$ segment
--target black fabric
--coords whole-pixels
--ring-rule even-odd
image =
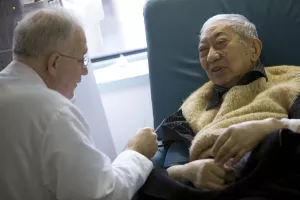
[[[255,65],[253,69],[244,75],[237,85],[246,85],[251,83],[259,78],[264,77],[268,82],[268,78],[266,73],[264,69],[264,65],[260,62],[256,65]],[[206,110],[208,110],[216,107],[222,104],[222,96],[230,90],[221,86],[215,85],[213,89],[213,94],[211,99],[208,105]]]
[[[194,189],[194,188],[172,180],[163,169],[155,168],[151,173],[145,184],[139,192],[140,200],[177,200],[186,199],[195,200],[199,199],[204,200],[221,200],[228,199],[232,200],[261,199],[300,199],[300,133],[295,133],[287,129],[282,129],[272,133],[258,146],[253,150],[244,168],[241,173],[242,178],[236,181],[236,183],[230,187],[222,191],[216,192],[206,192]]]
[[[229,90],[228,88],[224,88],[224,87],[218,85],[214,85],[213,89],[213,93],[210,101],[206,109],[207,110],[209,110],[218,106],[221,105],[222,101],[222,99],[223,95],[227,93]]]
[[[215,194],[210,192],[200,192],[192,187],[179,182],[174,181],[170,178],[165,170],[161,168],[154,168],[150,174],[146,182],[143,186],[138,193],[139,197],[139,200],[178,200],[199,199],[203,200],[207,199],[211,199]]]
[[[245,16],[256,25],[259,36],[263,43],[263,48],[261,59],[265,66],[284,65],[300,65],[299,48],[300,44],[300,40],[296,39],[300,36],[300,1],[296,0],[187,0],[148,0],[145,6],[144,14],[148,53],[149,71],[153,109],[155,128],[159,125],[164,118],[179,108],[183,101],[194,91],[208,81],[207,75],[202,68],[199,61],[198,50],[198,37],[201,27],[207,19],[217,14],[226,13],[237,13]],[[163,133],[159,130],[159,139],[163,139]]]
[[[195,135],[193,131],[188,123],[182,113],[182,110],[178,110],[178,111],[172,114],[168,117],[166,119],[162,125],[162,127],[164,134],[164,144],[169,144],[170,142],[179,141],[183,141],[190,145],[190,144],[193,139]]]
[[[268,78],[266,72],[264,68],[264,65],[260,62],[256,65],[255,65],[253,69],[245,75],[244,76],[238,83],[238,85],[246,85],[256,80],[261,77],[264,77],[268,82]]]
[[[290,119],[300,119],[300,96],[299,94],[293,103],[290,110],[288,117]]]

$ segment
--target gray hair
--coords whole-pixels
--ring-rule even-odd
[[[234,32],[240,35],[241,37],[249,39],[258,38],[258,34],[255,25],[248,20],[247,18],[242,15],[238,14],[220,14],[212,17],[205,22],[200,32],[200,38],[201,36],[201,35],[206,29],[211,27],[215,25],[214,24],[218,23],[222,23],[232,28]]]
[[[69,41],[73,34],[80,25],[76,18],[71,15],[70,13],[63,9],[41,9],[30,13],[23,18],[15,29],[13,39],[13,51],[14,55],[19,56],[46,56],[51,53],[55,52],[64,46]]]

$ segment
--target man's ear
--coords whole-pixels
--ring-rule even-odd
[[[57,75],[58,62],[60,58],[60,55],[56,53],[52,53],[48,58],[47,65],[47,70],[50,75],[54,77],[58,76]]]
[[[261,54],[262,48],[262,43],[258,38],[254,38],[252,41],[251,55],[251,59],[253,63],[256,63],[259,59]]]

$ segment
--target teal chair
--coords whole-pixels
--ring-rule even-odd
[[[208,79],[199,62],[198,55],[198,36],[200,29],[205,21],[214,15],[224,13],[236,13],[244,15],[256,25],[260,38],[263,43],[263,50],[261,58],[262,62],[267,66],[286,64],[295,65],[300,65],[300,42],[299,38],[300,34],[300,1],[296,0],[204,0],[148,0],[145,6],[144,13],[145,26],[147,39],[149,68],[152,99],[154,119],[154,123],[156,127],[161,123],[164,118],[178,109],[185,99],[195,90],[204,84]],[[153,161],[157,166],[166,167],[176,164],[188,162],[188,147],[183,143],[174,143],[168,148],[160,148]],[[162,129],[158,130],[159,140],[164,138]]]

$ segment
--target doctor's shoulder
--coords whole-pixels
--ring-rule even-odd
[[[10,86],[10,91],[6,92],[5,96],[0,97],[0,104],[5,105],[7,109],[11,112],[15,111],[19,113],[26,113],[30,117],[46,115],[52,115],[58,112],[62,109],[66,107],[70,107],[71,108],[75,106],[69,100],[59,93],[53,90],[47,88],[28,85],[24,87],[18,87]]]
[[[75,120],[77,123],[81,123],[84,127],[88,127],[88,125],[82,114],[76,106],[68,99],[56,91],[49,89],[45,87],[41,87],[33,85],[26,85],[21,87],[17,85],[12,84],[5,89],[0,89],[1,93],[0,98],[0,118],[6,118],[6,121],[12,121],[17,124],[31,124],[35,127],[46,127],[53,119],[62,118],[66,119],[64,123],[70,123]]]

